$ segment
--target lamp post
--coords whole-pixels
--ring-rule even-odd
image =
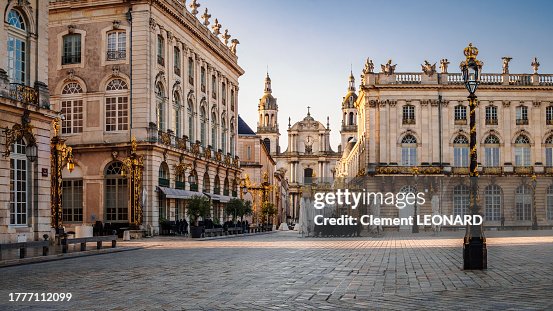
[[[143,223],[143,214],[141,201],[142,189],[143,160],[143,156],[136,153],[137,145],[136,138],[132,136],[130,154],[127,158],[123,159],[123,169],[122,173],[126,174],[129,180],[129,194],[131,216],[130,219],[132,225],[137,228]]]
[[[532,204],[532,213],[533,219],[532,226],[532,230],[538,230],[538,225],[536,211],[536,195],[537,179],[535,173],[533,176],[532,174],[532,179],[531,183],[533,191]]]
[[[57,234],[63,233],[60,230],[62,226],[62,171],[65,162],[69,171],[72,172],[74,167],[72,147],[67,146],[64,139],[60,135],[60,118],[54,118],[53,125],[54,135],[51,141],[51,221],[51,225],[55,230]]]
[[[477,97],[475,93],[480,81],[481,70],[483,63],[476,59],[479,50],[470,43],[464,50],[465,60],[461,62],[460,67],[462,73],[464,84],[469,92],[468,101],[469,99],[470,117],[470,168],[469,172],[470,184],[470,211],[471,215],[479,215],[478,182],[478,175],[476,123],[476,103]],[[463,250],[464,269],[468,270],[477,269],[487,269],[487,255],[486,240],[483,233],[482,224],[478,225],[467,225],[466,231],[464,239]]]

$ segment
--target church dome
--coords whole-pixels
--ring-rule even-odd
[[[356,102],[358,97],[356,93],[353,91],[349,91],[344,98],[342,105],[342,108],[355,108],[355,102]]]

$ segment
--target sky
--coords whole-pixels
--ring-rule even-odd
[[[390,58],[397,65],[396,72],[420,72],[422,63],[426,60],[439,66],[439,60],[446,57],[451,63],[448,72],[458,72],[458,65],[464,57],[463,50],[471,41],[479,50],[478,58],[484,62],[483,73],[501,73],[503,55],[513,57],[509,67],[511,73],[531,73],[532,58],[538,57],[540,73],[553,73],[553,38],[551,22],[553,15],[553,1],[432,1],[292,0],[199,0],[201,14],[207,6],[214,22],[217,17],[223,30],[228,28],[231,35],[240,41],[237,51],[239,65],[246,71],[239,81],[239,115],[255,130],[257,123],[257,103],[263,94],[264,78],[268,69],[272,82],[273,95],[277,98],[279,107],[278,121],[281,135],[280,142],[281,150],[287,150],[288,117],[294,123],[304,118],[307,112],[307,106],[311,106],[311,116],[325,124],[328,115],[330,119],[332,149],[336,151],[340,141],[341,101],[346,92],[351,67],[358,87],[362,68],[367,57],[373,59],[376,70]]]

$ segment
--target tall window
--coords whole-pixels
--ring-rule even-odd
[[[166,124],[165,117],[166,111],[165,104],[166,106],[165,97],[165,93],[163,85],[159,82],[156,84],[155,95],[156,93],[157,111],[157,121],[158,129],[164,131],[162,130],[166,130]]]
[[[547,220],[553,220],[553,186],[549,186],[548,188],[547,186]]]
[[[313,169],[311,168],[305,168],[304,171],[304,184],[310,184],[312,183],[313,173]]]
[[[114,31],[110,31],[107,35],[107,53],[106,58],[108,61],[115,60],[126,59],[126,32],[123,30],[116,30]]]
[[[487,106],[485,110],[485,115],[486,119],[485,121],[487,125],[497,125],[498,123],[498,118],[497,107],[492,105],[491,106]]]
[[[203,192],[208,193],[211,191],[210,182],[209,176],[207,172],[204,174],[203,181]]]
[[[530,150],[530,141],[528,137],[524,135],[520,135],[516,138],[515,143],[515,165],[518,166],[529,166],[531,165],[531,161],[530,159],[531,155]]]
[[[181,101],[180,96],[178,92],[174,92],[173,97],[174,103],[173,107],[174,107],[175,118],[174,119],[174,125],[173,127],[175,131],[175,135],[180,138],[182,134],[182,127],[181,122],[182,124],[181,117]]]
[[[83,222],[83,179],[77,180],[63,180],[62,183],[63,194],[62,196],[63,222]]]
[[[11,153],[10,154],[10,224],[15,225],[27,225],[27,215],[29,194],[29,178],[26,154],[26,143],[21,139],[13,144]]]
[[[532,200],[532,191],[528,185],[523,184],[519,186],[516,190],[515,197],[515,208],[516,220],[531,220]]]
[[[64,36],[63,37],[63,48],[62,63],[63,65],[68,64],[77,64],[81,62],[81,34],[69,34]]]
[[[190,186],[190,190],[193,191],[198,191],[198,179],[197,174],[195,170],[192,170],[189,175],[188,180]]]
[[[158,182],[159,186],[165,187],[169,187],[170,185],[169,169],[167,164],[166,162],[162,162],[159,169],[158,174]]]
[[[164,58],[165,50],[165,46],[164,39],[162,35],[158,35],[157,44],[157,61],[159,65],[163,66],[165,65]]]
[[[206,126],[207,118],[205,108],[203,105],[200,109],[200,141],[201,145],[205,147],[206,145]]]
[[[217,93],[216,76],[214,75],[212,75],[212,84],[211,82],[212,98],[216,99],[215,98],[217,97]]]
[[[403,124],[415,124],[415,107],[412,105],[406,105],[404,106],[403,107],[403,114],[402,118],[403,120]]]
[[[527,125],[528,123],[528,107],[524,106],[520,106],[516,107],[516,124],[519,125]]]
[[[235,111],[235,94],[234,90],[231,90],[231,97],[230,102],[231,100],[231,105],[230,107],[231,111]]]
[[[181,70],[180,72],[181,65],[181,61],[180,50],[178,47],[174,47],[174,53],[173,51],[174,59],[174,73],[179,76],[181,75]]]
[[[500,142],[497,136],[493,135],[489,135],[484,142],[484,149],[485,153],[484,164],[485,167],[496,167],[500,166]]]
[[[61,112],[63,114],[64,118],[62,122],[62,134],[82,133],[83,129],[83,101],[81,97],[83,90],[79,83],[75,82],[68,82],[64,87],[62,91]]]
[[[553,106],[550,106],[546,107],[546,124],[549,125],[553,125]]]
[[[501,219],[501,214],[500,216],[501,208],[501,188],[497,185],[493,184],[485,187],[485,213],[487,221],[497,221]]]
[[[454,143],[454,166],[457,167],[468,167],[469,163],[469,142],[465,136],[463,135],[458,135],[454,140],[453,145]]]
[[[227,152],[226,148],[226,144],[227,132],[228,130],[226,126],[226,122],[224,118],[225,117],[222,117],[221,122],[221,148],[223,153],[225,153]]]
[[[201,85],[201,90],[202,92],[206,92],[206,71],[204,66],[202,66],[201,69],[200,81]]]
[[[453,193],[453,209],[454,215],[458,215],[462,216],[466,214],[467,214],[469,206],[470,196],[470,192],[468,187],[464,185],[459,185],[454,188]]]
[[[107,84],[106,91],[106,109],[105,113],[106,131],[115,131],[128,130],[128,87],[126,82],[121,79],[113,79]]]
[[[105,182],[106,188],[105,193],[106,221],[112,222],[123,222],[128,220],[128,195],[127,178],[121,175],[122,169],[122,162],[112,162],[106,167],[105,174]]]
[[[353,112],[349,112],[349,117],[348,121],[349,121],[347,125],[355,125],[354,122],[354,114]]]
[[[553,135],[550,135],[545,141],[545,158],[546,166],[549,167],[553,167]]]
[[[194,83],[194,62],[191,56],[190,58],[189,56],[188,61],[188,75],[189,83],[193,85]]]
[[[269,138],[265,138],[263,141],[264,144],[267,151],[270,152],[271,142]]]
[[[221,96],[223,105],[226,105],[226,85],[223,81],[222,85]]]
[[[235,130],[234,123],[235,122],[231,121],[230,128],[230,152],[233,157],[235,154]],[[269,152],[271,151],[269,150],[268,150]]]
[[[412,166],[416,165],[417,161],[417,141],[415,137],[410,134],[406,134],[403,138],[401,142],[401,166]]]
[[[467,107],[460,105],[458,105],[454,107],[454,117],[455,121],[458,121],[455,123],[459,123],[459,121],[464,121],[465,125],[466,124],[467,114]]]
[[[189,99],[187,108],[188,126],[188,137],[190,141],[190,142],[194,142],[194,119],[193,115],[194,111],[193,108],[193,104],[191,100],[190,101]]]
[[[17,10],[12,9],[8,14],[8,22],[9,26],[7,30],[7,54],[8,76],[11,82],[24,84],[27,83],[27,59],[28,55],[27,37],[28,30],[23,17]]]
[[[213,112],[211,118],[211,143],[214,150],[217,150],[217,117],[215,113],[216,112]]]

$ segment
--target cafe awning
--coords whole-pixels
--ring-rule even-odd
[[[189,199],[194,196],[205,196],[203,193],[186,190],[163,187],[158,186],[159,190],[164,193],[165,197],[169,199]]]

